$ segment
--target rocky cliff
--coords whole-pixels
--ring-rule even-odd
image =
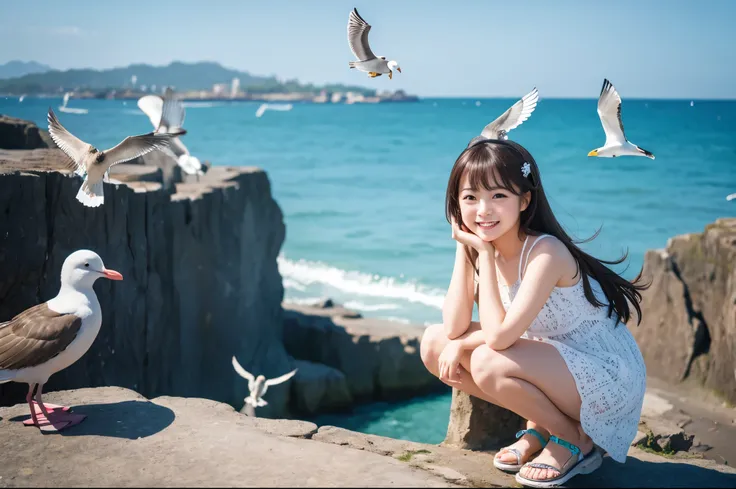
[[[360,401],[406,399],[429,392],[446,391],[447,387],[429,372],[422,363],[419,346],[425,327],[417,325],[407,325],[383,320],[362,318],[359,314],[341,307],[328,300],[321,304],[310,307],[284,303],[284,345],[288,353],[298,360],[300,370],[294,378],[293,392],[297,411],[310,414],[318,412],[344,409]]]
[[[649,374],[670,381],[679,382],[687,379],[712,389],[732,403],[736,403],[736,218],[725,218],[705,227],[705,231],[671,238],[664,249],[647,251],[644,263],[644,276],[652,281],[651,288],[644,293],[642,303],[643,319],[638,328],[633,320],[629,326],[643,353]]]
[[[51,378],[47,390],[112,385],[131,388],[146,396],[168,395],[204,397],[241,406],[248,385],[232,371],[231,358],[234,354],[246,369],[272,377],[293,369],[293,362],[281,344],[283,286],[275,261],[286,234],[281,211],[272,197],[267,175],[257,168],[214,168],[198,183],[181,183],[169,190],[162,188],[161,169],[138,165],[113,167],[111,179],[129,182],[117,185],[105,184],[106,203],[98,208],[85,208],[74,198],[82,180],[61,169],[62,153],[57,149],[39,149],[31,151],[0,151],[0,320],[7,320],[24,309],[53,297],[58,291],[60,269],[64,259],[77,248],[96,250],[108,267],[122,272],[124,282],[98,281],[95,286],[103,311],[103,324],[97,340],[81,360]],[[289,389],[280,386],[269,389],[269,406],[260,409],[259,416],[285,412]],[[13,383],[0,386],[0,402],[17,402],[25,394],[25,386]]]
[[[31,149],[55,147],[55,146],[47,131],[40,129],[34,124],[28,121],[23,120],[0,114],[0,149]]]

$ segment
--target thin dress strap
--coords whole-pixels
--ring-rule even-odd
[[[522,264],[522,260],[524,255],[524,251],[528,241],[529,235],[527,235],[523,244],[522,250],[521,250],[519,262],[518,277],[519,283],[521,280]]]
[[[539,236],[534,240],[527,253],[525,262],[523,268],[524,273],[528,264],[529,257],[534,247],[537,243],[543,239],[552,236],[547,234],[544,234]],[[519,280],[521,280],[521,275],[522,271],[521,264],[521,259],[520,261],[520,271]],[[523,255],[523,248],[522,250],[522,257]]]

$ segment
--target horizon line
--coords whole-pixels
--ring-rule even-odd
[[[419,95],[415,95],[420,100],[444,99],[447,100],[513,100],[521,98],[517,96],[480,96],[458,95],[433,95],[429,96]],[[630,97],[625,100],[652,102],[668,101],[677,102],[736,102],[736,98],[668,98]],[[545,99],[560,100],[574,100],[597,101],[598,97],[553,96],[552,96],[538,98],[541,101]],[[36,93],[25,95],[30,98],[58,98],[64,96],[57,93]],[[5,97],[17,97],[16,93],[4,93],[0,92],[0,96]],[[233,101],[249,101],[245,100],[233,99]],[[223,101],[231,100],[224,97]]]
[[[165,67],[175,63],[187,64],[210,63],[217,64],[226,69],[240,72],[258,78],[274,78],[278,79],[286,78],[276,74],[264,75],[256,74],[248,70],[233,67],[216,60],[182,61],[173,59],[166,64],[155,64],[144,62],[131,62],[126,66],[116,66],[108,68],[95,68],[91,67],[58,69],[35,60],[26,61],[16,58],[1,63],[6,64],[14,61],[24,63],[35,63],[49,67],[50,71],[57,71],[61,72],[73,70],[87,70],[102,71],[129,68],[134,65],[145,65],[153,67]],[[721,102],[736,101],[736,96],[729,98],[689,97],[657,97],[634,96],[625,98],[625,100],[656,101],[682,101]],[[449,99],[520,99],[521,95],[424,95],[412,94],[418,97],[428,99],[444,98]],[[540,100],[546,98],[558,100],[597,100],[598,96],[593,97],[569,95],[552,95],[543,97],[540,93]],[[380,91],[357,83],[353,86],[349,83],[332,81],[323,83],[323,85],[332,84],[350,86],[362,89]],[[298,83],[306,85],[319,85],[313,82],[306,82],[296,77]],[[407,89],[398,88],[392,91],[403,90],[408,93]],[[39,72],[31,74],[42,74],[48,72]]]
[[[736,101],[736,97],[730,98],[709,98],[687,97],[649,97],[635,96],[622,99],[623,105],[627,100],[650,101],[699,101],[703,102],[714,101]],[[488,96],[454,95],[418,95],[418,97],[426,99],[440,98],[449,99],[476,99],[480,100],[487,99],[520,99],[520,96]],[[547,99],[566,100],[598,100],[598,96],[594,97],[580,96],[570,96],[566,95],[562,96],[557,95],[545,96],[540,95],[539,100]]]

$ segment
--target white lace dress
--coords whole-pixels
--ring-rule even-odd
[[[555,287],[546,303],[523,337],[543,341],[554,346],[565,361],[574,379],[582,401],[580,419],[584,431],[617,462],[625,462],[630,445],[636,434],[642,408],[646,384],[646,372],[644,360],[633,336],[623,323],[617,325],[615,311],[611,318],[607,317],[607,307],[595,307],[585,298],[582,278],[576,285],[569,287]],[[505,310],[509,308],[521,283],[522,273],[526,268],[526,264],[522,269],[520,258],[519,277],[516,283],[508,287],[500,283],[500,291]],[[591,278],[590,283],[595,295],[601,303],[608,304],[598,282]],[[526,262],[531,251],[538,242],[549,235],[541,235],[532,243],[526,255]],[[528,238],[527,236],[521,254],[523,259]]]

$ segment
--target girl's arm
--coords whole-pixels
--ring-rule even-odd
[[[474,297],[473,276],[473,269],[466,256],[463,244],[457,242],[455,260],[453,272],[448,290],[444,300],[442,312],[444,331],[449,339],[456,339],[466,331],[471,323]]]
[[[479,256],[479,317],[486,344],[494,350],[503,350],[513,345],[529,327],[537,316],[548,299],[557,283],[566,272],[569,264],[562,249],[564,245],[556,240],[549,239],[539,244],[534,251],[534,256],[529,258],[529,263],[518,291],[508,311],[504,309],[499,290],[496,275],[495,258],[492,252],[481,252]]]
[[[458,342],[463,350],[473,350],[485,343],[485,332],[482,330],[476,330],[472,332],[466,332],[453,341]]]

